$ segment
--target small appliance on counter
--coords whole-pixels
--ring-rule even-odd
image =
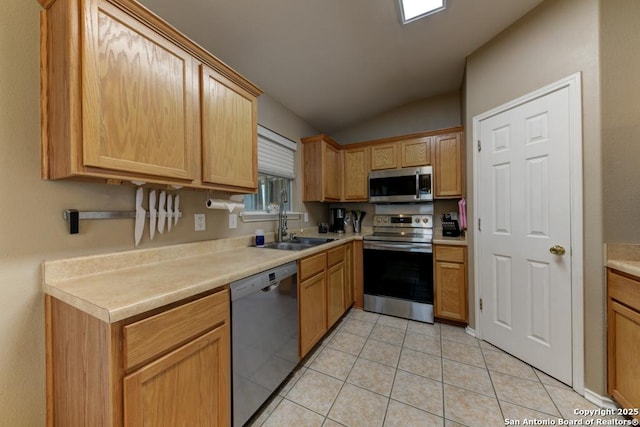
[[[330,216],[329,231],[337,233],[345,233],[345,228],[346,208],[330,208]]]
[[[445,237],[460,237],[461,233],[458,221],[458,216],[456,212],[451,212],[449,213],[444,213],[441,215],[442,229],[442,235]]]
[[[319,233],[323,234],[328,232],[328,227],[327,223],[323,223],[325,222],[318,224],[318,233]]]

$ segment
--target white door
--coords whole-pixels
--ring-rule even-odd
[[[572,325],[571,222],[570,121],[569,89],[564,87],[479,121],[481,151],[477,154],[478,180],[476,202],[480,222],[479,287],[482,304],[481,318],[483,338],[491,343],[567,384],[572,384]]]

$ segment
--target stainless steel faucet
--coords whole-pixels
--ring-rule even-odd
[[[276,234],[277,239],[278,243],[284,241],[284,237],[287,236],[287,218],[285,210],[285,205],[288,200],[288,195],[286,189],[282,189],[280,196],[280,201],[278,219],[278,226]]]

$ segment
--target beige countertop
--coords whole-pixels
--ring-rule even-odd
[[[234,281],[339,245],[348,241],[363,238],[360,234],[349,233],[340,235],[335,233],[321,234],[304,232],[303,236],[319,236],[337,239],[336,241],[300,251],[290,251],[251,247],[253,236],[216,240],[163,247],[50,261],[45,261],[43,265],[43,292],[65,302],[107,323],[113,323],[201,293],[223,287]]]
[[[608,267],[636,277],[640,278],[640,245],[634,244],[607,244],[605,248],[605,265]]]
[[[444,245],[466,246],[468,245],[466,237],[466,233],[462,233],[460,237],[446,237],[442,235],[442,228],[434,228],[433,244]]]

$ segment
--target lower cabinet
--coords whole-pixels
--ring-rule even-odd
[[[50,296],[46,296],[47,392],[47,426],[140,426],[144,425],[163,426],[187,425],[192,426],[228,426],[230,422],[230,306],[228,291],[224,290],[165,310],[154,311],[151,316],[107,324]]]
[[[354,250],[353,241],[315,255],[299,260],[299,320],[300,342],[300,359],[305,356],[352,305],[354,298],[354,283],[352,278],[355,277],[353,252]]]
[[[608,268],[607,275],[607,287],[608,291],[607,306],[607,345],[607,391],[621,407],[632,410],[640,408],[640,279],[628,276]],[[634,418],[640,420],[640,414],[629,412]]]
[[[353,305],[354,301],[355,268],[354,267],[355,260],[354,255],[354,242],[351,242],[345,245],[345,275],[344,298],[344,308],[343,312],[349,309]]]
[[[299,260],[299,316],[300,346],[300,358],[304,357],[322,337],[327,330],[326,322],[327,316],[326,256],[325,252]]]
[[[435,317],[458,322],[468,323],[467,283],[466,252],[466,247],[459,246],[434,245],[434,289]]]
[[[327,251],[327,287],[328,291],[327,298],[327,329],[332,325],[344,314],[345,310],[345,246],[341,246]]]

